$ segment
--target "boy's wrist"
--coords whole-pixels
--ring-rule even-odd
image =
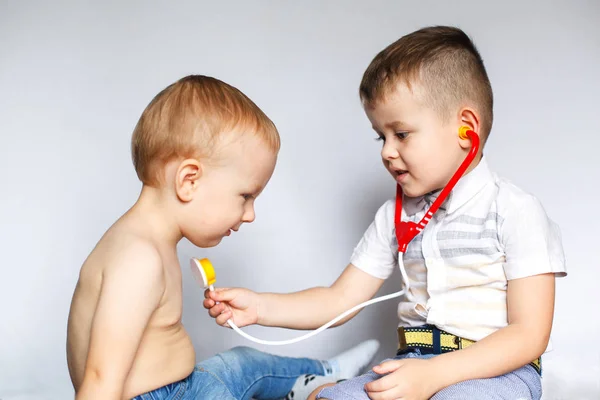
[[[264,326],[268,326],[268,321],[265,320],[265,316],[270,315],[267,309],[267,302],[265,298],[265,293],[255,293],[257,297],[256,304],[256,309],[257,319],[256,324]]]
[[[445,388],[460,381],[459,374],[459,369],[454,365],[451,366],[446,358],[441,355],[427,360],[429,363],[430,376],[433,392],[436,393]]]
[[[282,299],[285,295],[274,293],[265,292],[261,293],[255,293],[256,297],[256,308],[257,320],[256,324],[269,327],[282,327],[286,328],[284,316],[287,315],[286,312],[285,305],[282,305]]]

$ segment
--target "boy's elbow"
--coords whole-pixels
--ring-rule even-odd
[[[543,332],[534,342],[534,344],[533,349],[535,354],[533,358],[537,358],[541,356],[546,350],[548,346],[550,339],[550,335],[548,334],[543,334]]]
[[[122,385],[118,382],[105,374],[100,370],[96,368],[87,368],[81,385],[79,389],[76,393],[76,400],[105,399],[111,399],[120,400],[122,397]]]
[[[343,325],[355,317],[360,311],[361,310],[359,310],[350,314],[344,318],[332,325],[332,328],[341,326]]]
[[[523,337],[527,337],[531,339],[527,341],[527,346],[533,357],[531,358],[535,359],[541,356],[546,350],[548,346],[550,339],[550,333],[551,329],[543,326],[529,326],[525,325],[524,328]]]

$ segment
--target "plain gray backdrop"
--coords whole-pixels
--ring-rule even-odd
[[[184,240],[179,247],[184,273],[184,322],[194,342],[199,360],[236,345],[253,345],[230,330],[217,327],[202,308],[202,293],[187,268],[189,256],[210,257],[218,270],[217,286],[245,286],[258,291],[288,292],[333,282],[347,264],[352,251],[380,205],[394,194],[394,183],[380,164],[380,147],[361,108],[357,90],[363,71],[377,52],[401,36],[426,25],[448,24],[459,26],[472,36],[485,61],[495,94],[495,122],[485,152],[493,169],[538,197],[562,230],[569,276],[558,281],[553,343],[554,351],[544,356],[546,399],[597,399],[600,395],[599,311],[598,214],[596,208],[600,175],[598,127],[600,42],[600,6],[598,1],[415,2],[411,1],[350,1],[154,2],[86,2],[0,1],[0,317],[0,399],[9,400],[73,398],[65,358],[66,320],[80,265],[106,229],[135,201],[141,189],[130,160],[130,134],[145,105],[164,87],[187,74],[213,75],[243,90],[276,122],[283,141],[276,173],[257,203],[257,220],[213,249],[197,249]],[[393,300],[370,307],[346,325],[288,347],[256,346],[279,354],[325,358],[372,336],[383,342],[378,358],[394,354],[397,303]],[[266,339],[290,338],[303,333],[251,326],[247,331]],[[379,294],[399,290],[399,274],[393,274]]]

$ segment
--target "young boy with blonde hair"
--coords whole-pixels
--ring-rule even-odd
[[[463,125],[480,135],[481,145],[476,158],[426,227],[408,246],[407,251],[399,254],[395,231],[395,201],[391,200],[383,204],[353,252],[349,265],[331,287],[315,288],[291,294],[258,294],[245,289],[228,289],[206,293],[205,307],[221,326],[230,318],[239,325],[257,324],[302,329],[315,329],[345,310],[373,297],[397,265],[403,269],[403,287],[408,289],[398,307],[399,342],[397,355],[375,367],[367,374],[314,392],[318,399],[537,399],[541,397],[540,358],[548,346],[553,321],[555,277],[567,275],[559,229],[548,217],[540,202],[533,196],[492,172],[482,150],[491,132],[493,113],[492,89],[482,60],[474,44],[464,32],[454,27],[427,27],[402,37],[379,53],[365,71],[360,87],[360,96],[365,111],[382,145],[381,156],[384,166],[403,191],[402,220],[419,222],[465,158],[471,146],[470,141],[457,135]]]
[[[182,323],[182,276],[176,249],[177,243],[185,237],[198,247],[211,247],[255,218],[254,203],[273,173],[280,144],[279,135],[273,123],[250,99],[237,89],[217,79],[197,75],[183,78],[161,91],[145,109],[133,133],[132,154],[136,172],[143,185],[139,199],[104,235],[83,264],[73,298],[68,321],[67,354],[69,371],[77,399],[251,399],[280,399],[294,392],[311,391],[320,382],[334,382],[356,376],[377,351],[377,341],[367,341],[328,361],[280,357],[241,347],[217,355],[196,365],[194,347]],[[304,374],[316,375],[305,380]]]

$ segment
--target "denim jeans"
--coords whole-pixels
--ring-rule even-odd
[[[277,356],[246,347],[237,347],[231,350],[216,355],[198,364],[187,378],[170,384],[150,392],[137,396],[132,400],[177,400],[198,399],[239,400],[256,399],[263,400],[284,398],[290,391],[299,376],[305,374],[324,375],[328,366],[326,361],[321,361],[305,358],[296,358]]]
[[[537,371],[530,364],[516,370],[495,378],[469,380],[447,387],[434,395],[430,400],[459,400],[466,399],[489,400],[501,399],[506,400],[540,400],[542,392],[541,379]],[[364,388],[365,384],[383,377],[372,371],[365,374],[328,388],[322,389],[316,399],[343,400],[370,400]],[[418,348],[407,353],[396,355],[395,360],[411,358],[426,359],[436,356],[432,354],[422,354]]]

